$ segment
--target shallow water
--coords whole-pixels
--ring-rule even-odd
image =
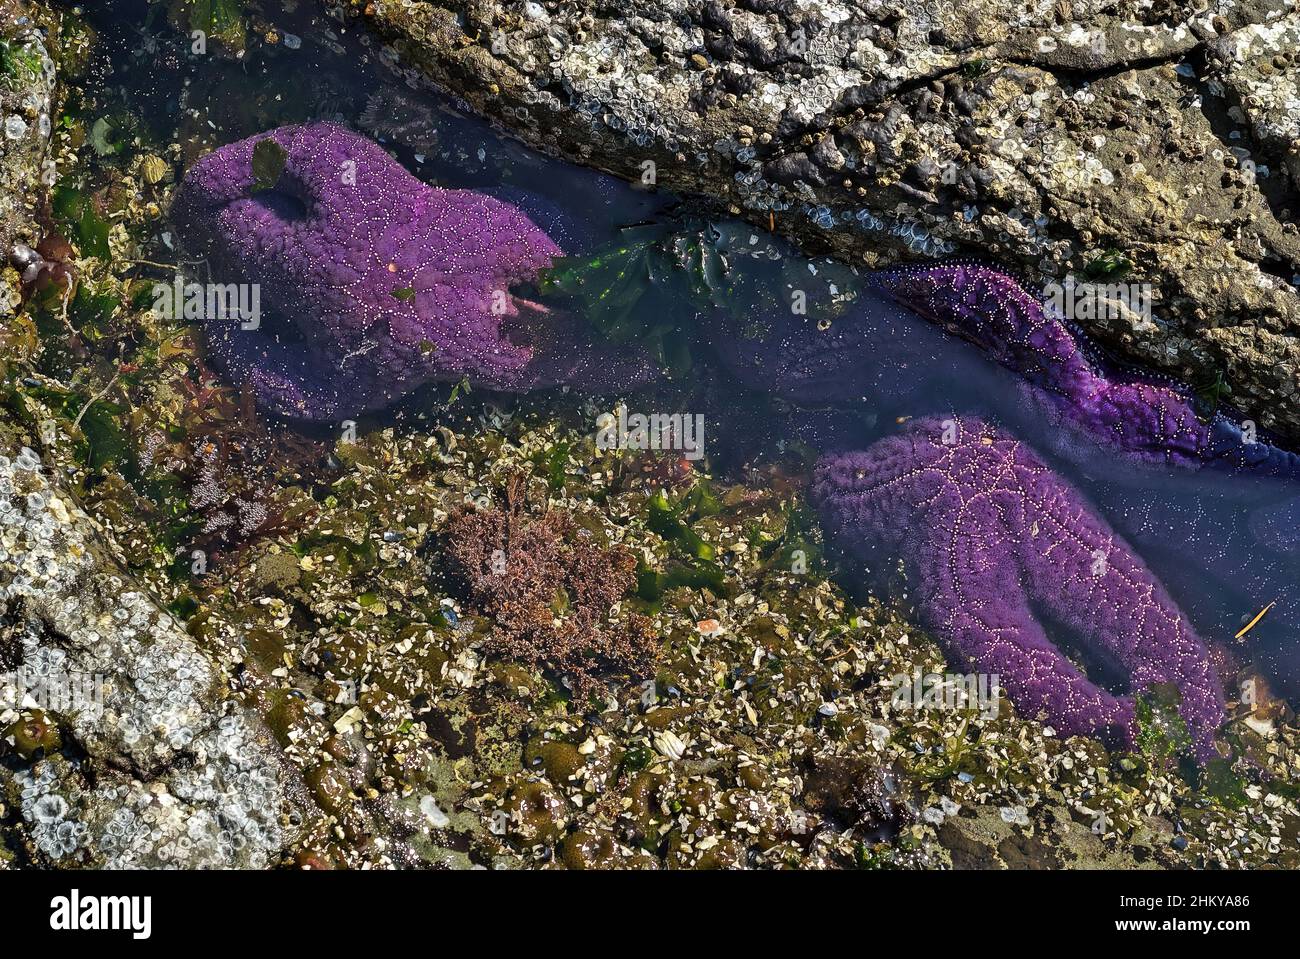
[[[758,374],[742,385],[705,344],[719,317],[690,299],[649,290],[625,322],[694,344],[687,369],[657,392],[627,400],[636,409],[706,413],[710,463],[715,472],[776,455],[797,442],[828,448],[859,448],[897,432],[901,421],[929,414],[985,416],[1025,442],[1079,488],[1154,570],[1205,640],[1228,650],[1239,665],[1252,667],[1289,698],[1300,696],[1300,551],[1295,536],[1300,488],[1278,481],[1130,466],[1061,433],[1026,398],[1024,381],[977,350],[875,293],[861,292],[851,309],[835,317],[829,331],[846,343],[854,358],[836,374],[836,394],[850,381],[859,400],[831,405],[797,369],[766,369],[761,357],[730,357]],[[148,20],[144,3],[90,11],[116,53],[101,85],[105,112],[120,110],[143,119],[152,140],[181,142],[188,162],[212,148],[280,125],[314,119],[333,119],[375,135],[419,178],[434,185],[479,190],[520,205],[569,253],[581,253],[627,237],[624,227],[652,222],[665,232],[699,228],[701,212],[674,198],[539,156],[430,92],[413,90],[379,63],[375,46],[351,36],[324,37],[317,27],[285,17],[282,28],[302,31],[301,46],[240,63],[217,57],[175,59],[165,53],[172,31]],[[734,269],[754,278],[722,309],[757,319],[786,307],[781,296],[798,282],[811,303],[806,331],[811,338],[820,313],[831,314],[839,272],[802,258],[759,229],[722,222],[712,233]],[[1232,636],[1272,601],[1277,605],[1240,642]],[[175,236],[160,237],[158,257],[175,256]],[[320,429],[284,424],[281,429],[320,436]],[[363,420],[373,426],[393,421],[392,413]],[[399,405],[405,413],[420,407],[415,399]]]

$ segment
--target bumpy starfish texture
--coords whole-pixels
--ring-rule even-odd
[[[826,456],[818,465],[814,487],[826,528],[851,553],[866,560],[878,552],[902,556],[909,569],[922,618],[953,654],[985,672],[997,673],[1019,711],[1044,718],[1064,734],[1109,734],[1128,744],[1135,733],[1133,695],[1154,684],[1173,683],[1181,692],[1180,712],[1193,735],[1202,760],[1213,755],[1213,736],[1223,717],[1223,693],[1206,649],[1153,575],[1112,530],[1091,512],[1078,492],[1051,471],[1022,444],[979,419],[926,419],[862,452]],[[1129,695],[1115,696],[1086,677],[1048,638],[1038,617],[1041,612],[1069,629],[1096,660],[1128,674]]]
[[[578,321],[515,298],[509,288],[532,279],[562,251],[515,206],[469,191],[432,188],[416,179],[374,142],[336,125],[315,123],[282,128],[222,147],[190,168],[179,190],[171,213],[187,247],[206,259],[213,282],[258,284],[264,323],[256,330],[244,330],[238,319],[206,318],[214,353],[236,380],[251,383],[263,405],[290,417],[324,420],[380,407],[427,381],[468,379],[477,387],[521,391],[570,383],[595,392],[647,381],[654,373],[648,361],[627,351],[585,346]],[[272,189],[255,190],[254,149],[267,137],[284,149],[285,165]]]
[[[902,267],[872,274],[873,284],[915,311],[983,348],[991,357],[1039,386],[1051,412],[1061,424],[1133,458],[1183,467],[1211,464],[1252,473],[1300,478],[1300,457],[1264,441],[1229,417],[1217,413],[1208,423],[1202,422],[1189,395],[1175,387],[1110,376],[1089,357],[1079,337],[1061,321],[1047,314],[1041,303],[1009,275],[980,263],[957,261],[917,267]]]

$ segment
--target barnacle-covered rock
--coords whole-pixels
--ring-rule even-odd
[[[53,163],[47,159],[55,102],[56,68],[50,52],[49,27],[55,23],[54,18],[27,0],[3,0],[0,4],[0,267],[6,262],[16,241],[27,240],[33,247],[38,237],[32,236],[30,220],[44,188],[53,182]],[[9,299],[0,288],[0,317],[8,313]]]
[[[1234,148],[1249,164],[1245,169],[1254,176],[1267,179],[1273,172],[1267,167],[1272,163],[1289,175],[1292,184],[1300,184],[1300,53],[1300,16],[1292,15],[1265,23],[1253,24],[1227,34],[1210,45],[1215,78],[1223,84],[1236,120],[1248,124],[1255,144],[1261,149],[1263,155],[1251,158],[1244,145]]]
[[[0,618],[5,623],[0,671],[0,719],[8,729],[10,758],[0,770],[0,790],[21,813],[30,855],[38,862],[58,866],[151,867],[259,867],[274,863],[290,838],[285,829],[285,783],[278,754],[251,713],[225,695],[224,679],[177,622],[131,582],[97,541],[93,522],[57,484],[31,449],[10,443],[0,459]],[[31,734],[32,723],[57,720],[60,736]]]

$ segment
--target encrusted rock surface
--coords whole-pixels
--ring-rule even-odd
[[[39,863],[116,867],[259,867],[272,863],[288,840],[280,818],[285,808],[285,788],[277,751],[250,712],[225,697],[226,682],[176,621],[130,582],[94,537],[92,520],[55,484],[31,448],[14,449],[7,443],[0,459],[0,618],[4,621],[0,688],[13,693],[0,701],[0,718],[11,730],[25,703],[42,703],[62,695],[58,710],[62,735],[73,738],[85,758],[68,759],[69,749],[48,759],[32,748],[30,766],[21,762],[22,741],[0,770],[3,801],[14,805],[27,828],[28,848]]]
[[[30,448],[38,443],[9,408],[0,409],[0,841],[0,868],[14,858],[20,864],[69,867],[263,867],[274,863],[293,838],[293,811],[281,754],[252,712],[229,695],[229,682],[178,622],[121,568],[96,522],[79,507],[58,478],[61,471]],[[0,267],[14,242],[35,243],[41,236],[33,214],[53,176],[46,157],[57,94],[52,37],[57,37],[58,18],[27,0],[0,0]],[[0,294],[17,292],[16,275],[5,275]],[[58,442],[54,425],[40,443]]]
[[[53,166],[47,160],[55,102],[55,65],[49,51],[49,34],[54,18],[23,0],[0,0],[0,269],[7,265],[9,251],[17,240],[34,245],[39,236],[34,236],[29,225],[40,193],[39,184],[51,182]],[[12,277],[0,284],[0,316],[11,311],[14,295]]]
[[[1153,285],[1155,320],[1129,314],[1084,322],[1100,341],[1126,358],[1198,383],[1224,381],[1231,401],[1264,425],[1300,437],[1300,295],[1300,234],[1297,230],[1296,0],[1217,0],[1213,3],[974,0],[968,3],[751,0],[653,0],[635,5],[477,0],[321,0],[336,16],[364,24],[380,41],[380,56],[414,81],[431,79],[536,145],[626,176],[719,198],[749,217],[861,263],[978,251],[1025,272],[1033,284],[1061,278],[1122,254],[1129,280]]]

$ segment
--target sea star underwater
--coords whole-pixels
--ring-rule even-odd
[[[522,391],[569,383],[595,393],[645,382],[656,374],[652,363],[632,350],[586,346],[578,319],[514,297],[510,287],[531,280],[562,251],[513,205],[471,191],[439,189],[423,184],[371,140],[331,123],[284,127],[220,148],[191,167],[178,191],[171,215],[188,249],[206,259],[213,282],[258,284],[265,323],[249,331],[234,319],[204,318],[212,353],[236,381],[251,383],[262,406],[296,419],[329,420],[383,406],[425,382],[467,379],[487,389]],[[255,189],[254,149],[268,137],[284,150],[284,167],[271,189]]]
[[[1300,552],[1291,523],[1300,500],[1284,498],[1299,472],[1295,455],[1249,434],[1228,414],[1201,421],[1189,396],[1175,385],[1122,377],[1096,360],[1083,339],[1006,274],[975,263],[949,263],[873,273],[871,286],[934,323],[920,324],[866,293],[842,318],[820,325],[784,309],[765,314],[761,336],[746,338],[723,325],[711,343],[731,373],[751,388],[777,394],[797,406],[781,435],[801,435],[824,453],[823,474],[848,461],[875,468],[879,458],[902,458],[898,436],[880,439],[894,421],[947,411],[984,412],[1033,436],[1095,478],[1091,493],[1148,549],[1169,545],[1169,530],[1184,530],[1175,570],[1184,595],[1216,629],[1236,630],[1193,584],[1198,574],[1241,590],[1241,608],[1252,611],[1275,600],[1283,621],[1300,600],[1295,584]],[[1131,726],[1132,706],[1088,682],[1045,638],[1048,632],[1034,619],[1042,605],[1025,602],[1030,588],[1067,596],[1069,583],[1047,584],[1060,571],[1042,566],[1035,582],[1021,574],[1024,549],[1032,561],[1035,540],[1014,524],[1001,522],[981,530],[983,556],[1001,564],[1015,600],[996,615],[1017,620],[1017,636],[1029,636],[1038,656],[1052,655],[1061,672],[1016,677],[1033,663],[1024,657],[1000,664],[1012,699],[1064,729]],[[945,514],[894,516],[891,537],[863,512],[831,506],[822,512],[827,533],[861,554],[888,542],[916,568],[954,544]],[[956,564],[951,584],[931,571],[912,586],[919,610],[954,653],[992,672],[998,649],[967,641],[971,632],[952,617],[953,591],[980,590],[980,578],[994,575]],[[1213,668],[1186,618],[1162,590],[1156,605],[1189,638],[1185,658],[1209,678],[1192,697],[1203,755],[1221,709]],[[967,489],[999,490],[1005,479],[1005,459],[982,447],[970,449],[963,476]],[[1074,629],[1084,647],[1125,672],[1131,689],[1147,685],[1131,660],[1117,659],[1093,630]],[[942,329],[965,338],[1021,378],[1019,389],[995,369],[944,343]],[[1037,461],[1036,470],[1064,491],[1079,521],[1108,531],[1079,493]],[[1136,652],[1159,636],[1135,605],[1128,625]],[[1124,545],[1123,554],[1144,586],[1159,590],[1156,576]],[[1083,722],[1061,710],[1083,708]],[[1080,622],[1090,615],[1086,605],[1078,607]],[[914,426],[905,434],[915,446]]]
[[[1189,395],[1174,386],[1107,374],[1066,324],[1046,312],[1041,302],[1009,275],[979,262],[954,261],[900,268],[872,273],[871,284],[944,328],[979,345],[988,355],[1038,387],[1046,406],[1062,426],[1133,459],[1182,467],[1216,466],[1262,475],[1300,478],[1300,457],[1261,439],[1258,431],[1247,430],[1235,419],[1219,412],[1203,423]]]
[[[1213,736],[1224,715],[1222,690],[1206,649],[1151,572],[1105,522],[1094,516],[1080,495],[1017,441],[978,419],[916,420],[903,434],[880,441],[866,451],[826,456],[817,465],[814,487],[827,527],[851,553],[866,560],[878,550],[902,557],[915,581],[922,618],[949,649],[981,671],[997,673],[1019,711],[1046,719],[1063,734],[1113,735],[1130,744],[1135,731],[1132,694],[1158,683],[1173,683],[1181,692],[1180,710],[1203,760],[1213,756]],[[1098,655],[1128,673],[1130,696],[1116,697],[1089,680],[1047,637],[1038,618],[1040,611],[1066,625]]]

